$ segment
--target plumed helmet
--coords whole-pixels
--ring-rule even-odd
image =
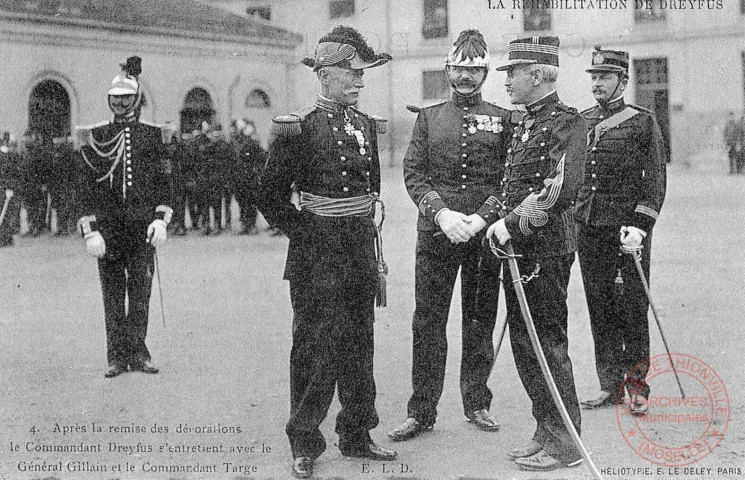
[[[477,30],[473,29],[462,31],[454,43],[446,58],[446,66],[476,67],[484,67],[488,69],[490,64],[490,58],[487,45],[481,33]]]
[[[126,59],[124,63],[120,64],[121,72],[112,79],[108,95],[135,95],[139,94],[140,90],[138,79],[139,74],[142,72],[141,65],[141,57],[133,56]]]
[[[376,54],[372,48],[368,46],[366,40],[358,31],[351,27],[339,25],[320,39],[313,58],[306,58],[302,60],[303,64],[316,71],[325,66],[341,66],[353,69],[361,69],[377,67],[386,63],[393,58],[388,54],[384,53]]]

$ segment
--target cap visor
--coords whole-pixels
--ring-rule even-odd
[[[357,54],[350,61],[350,69],[365,69],[377,67],[383,65],[388,62],[388,59],[378,59],[373,62],[366,62],[361,60]]]
[[[591,73],[597,72],[620,73],[626,73],[626,70],[620,67],[608,66],[595,66],[597,67],[592,67],[585,70],[586,72]]]
[[[537,60],[525,59],[513,59],[515,60],[510,60],[508,64],[500,66],[495,69],[497,71],[505,71],[516,65],[520,65],[537,64]]]

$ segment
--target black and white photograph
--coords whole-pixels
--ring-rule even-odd
[[[741,366],[745,329],[745,0],[0,0],[0,480],[246,480],[303,479],[332,480],[745,479],[745,391]]]

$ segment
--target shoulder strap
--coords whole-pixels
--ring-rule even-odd
[[[637,110],[628,106],[618,113],[600,122],[588,133],[587,140],[587,148],[590,149],[596,146],[602,134],[606,131],[619,125],[641,113]],[[594,138],[591,139],[591,134],[594,133]]]

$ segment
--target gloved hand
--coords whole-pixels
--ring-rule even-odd
[[[495,234],[501,245],[505,245],[512,237],[506,227],[505,219],[501,219],[489,227],[487,231],[486,238],[490,238]]]
[[[466,221],[469,225],[468,229],[469,233],[472,237],[479,233],[486,225],[486,222],[479,214],[475,213],[466,217]]]
[[[14,191],[11,189],[6,189],[5,192],[5,197],[8,198],[12,198],[14,194]]]
[[[447,237],[454,243],[458,243],[467,242],[472,236],[469,230],[469,226],[466,221],[468,217],[461,213],[447,209],[444,209],[437,213],[435,220]]]
[[[636,227],[630,226],[626,227],[622,227],[620,231],[620,241],[623,249],[629,251],[638,250],[641,246],[643,240],[647,234],[646,232]]]
[[[156,219],[148,226],[147,235],[147,240],[153,247],[157,247],[166,242],[167,236],[166,224],[164,220]]]
[[[92,231],[84,236],[85,239],[87,252],[88,254],[97,258],[102,258],[106,252],[106,248],[105,241],[100,232],[96,231]]]

